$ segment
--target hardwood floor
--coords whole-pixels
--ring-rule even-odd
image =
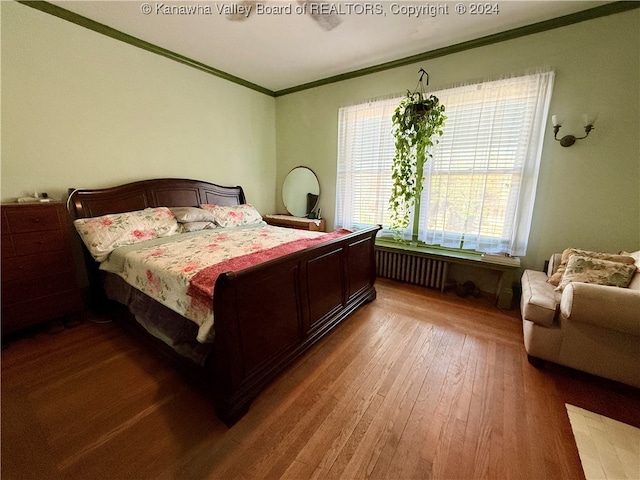
[[[216,417],[205,394],[175,371],[167,362],[116,324],[85,323],[56,335],[41,334],[13,342],[2,351],[2,479],[100,479],[311,478],[438,478],[550,479],[584,478],[564,402],[640,427],[640,392],[560,367],[537,370],[527,362],[517,310],[501,312],[484,299],[462,299],[452,295],[380,279],[377,300],[358,310],[353,316],[273,382],[252,405],[247,415],[229,430]]]

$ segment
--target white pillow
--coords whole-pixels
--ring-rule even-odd
[[[179,223],[204,222],[215,222],[215,216],[210,212],[201,208],[193,207],[169,207]]]
[[[94,259],[101,262],[117,247],[140,242],[156,238],[169,236],[178,233],[178,224],[171,210],[165,207],[149,208],[138,211],[106,215],[97,217],[77,219],[73,222],[75,227]]]
[[[208,221],[195,221],[193,222],[187,222],[181,223],[181,228],[182,232],[192,232],[199,231],[207,229],[208,230],[217,228],[217,226],[214,222]]]

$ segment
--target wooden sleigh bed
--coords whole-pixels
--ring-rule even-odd
[[[196,370],[198,377],[212,387],[217,415],[230,427],[246,413],[251,402],[267,384],[305,351],[316,343],[361,305],[375,298],[375,237],[379,226],[349,233],[239,271],[226,271],[216,278],[213,297],[214,334],[210,351],[201,366],[184,357],[180,361]],[[197,207],[203,204],[231,206],[246,204],[242,187],[225,187],[202,181],[182,179],[153,179],[105,189],[75,191],[70,195],[68,205],[70,214],[76,219],[143,210],[149,207]],[[92,289],[102,288],[103,272],[98,273],[98,264],[89,257],[89,278]]]

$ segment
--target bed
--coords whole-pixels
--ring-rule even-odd
[[[249,266],[232,258],[222,265],[207,267],[219,271],[207,278],[211,286],[210,310],[213,318],[211,331],[203,331],[204,321],[200,324],[153,299],[151,294],[134,287],[117,270],[100,268],[92,248],[85,247],[85,253],[93,252],[87,264],[90,288],[95,295],[107,290],[110,298],[126,305],[135,317],[165,350],[172,343],[143,323],[162,318],[189,339],[170,346],[176,357],[212,389],[217,415],[230,427],[247,412],[252,401],[266,385],[304,352],[320,340],[361,305],[375,299],[375,236],[380,227],[372,227],[354,232],[342,231],[322,235],[314,234],[267,250],[280,253],[264,256],[259,263]],[[135,182],[111,188],[72,191],[67,206],[77,226],[101,218],[151,211],[157,216],[182,207],[210,207],[231,210],[248,206],[242,187],[226,187],[202,181],[183,179],[155,179]],[[158,253],[152,249],[162,248],[176,239],[191,242],[196,237],[245,230],[253,228],[223,228],[216,225],[211,232],[181,233],[172,231],[163,238],[152,239],[161,243],[161,247],[139,243],[145,252],[144,262]],[[254,229],[269,237],[280,235],[282,228],[259,225]],[[100,259],[104,261],[122,249],[139,247],[118,246]],[[130,262],[128,252],[121,263]],[[147,272],[148,279],[155,280],[154,274]],[[198,271],[190,282],[203,272]]]

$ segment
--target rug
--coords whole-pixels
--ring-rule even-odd
[[[636,480],[640,479],[640,429],[577,407],[572,405],[566,404],[567,411],[585,475],[587,480],[613,479],[619,480],[628,479]]]

